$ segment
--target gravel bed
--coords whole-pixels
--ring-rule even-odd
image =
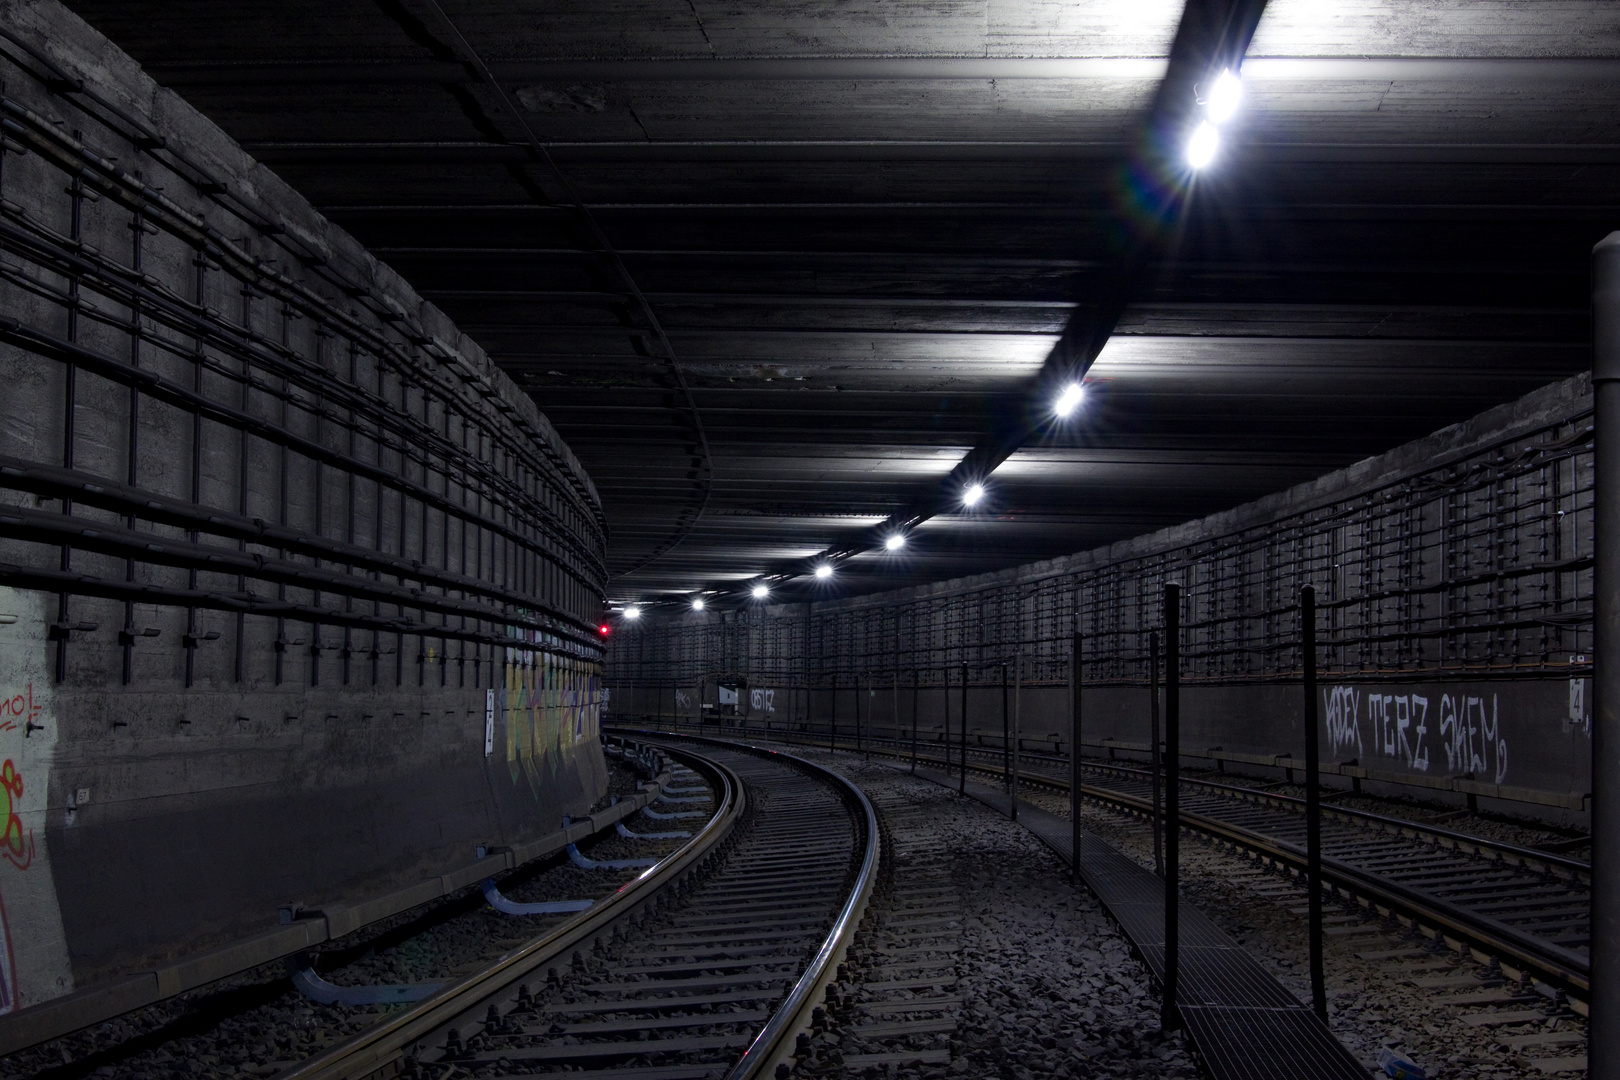
[[[1381,1047],[1390,1046],[1426,1069],[1430,1077],[1448,1080],[1526,1080],[1550,1075],[1538,1062],[1573,1065],[1572,1057],[1585,1053],[1585,1041],[1512,1048],[1497,1042],[1502,1038],[1583,1035],[1585,1019],[1546,1003],[1546,1019],[1524,1024],[1473,1026],[1460,1019],[1465,1015],[1524,1009],[1523,1005],[1447,1005],[1444,997],[1490,987],[1491,972],[1404,930],[1364,932],[1325,937],[1324,960],[1330,1028],[1359,1059],[1373,1068]],[[1267,967],[1300,1001],[1309,1002],[1307,936],[1306,891],[1280,874],[1242,876],[1249,861],[1201,840],[1184,838],[1181,847],[1182,894]],[[1152,833],[1146,821],[1091,801],[1085,809],[1085,827],[1146,867],[1153,866]],[[1338,926],[1363,928],[1376,924],[1362,909],[1329,903],[1325,910]],[[1025,800],[1067,818],[1067,797],[1029,790]],[[1480,984],[1440,988],[1413,986],[1411,978],[1480,978]],[[1364,959],[1374,953],[1409,950],[1415,955]]]
[[[146,1080],[193,1076],[236,1078],[267,1077],[399,1011],[403,1006],[355,1006],[316,1004],[291,987],[284,962],[277,961],[125,1015],[86,1030],[0,1059],[0,1079],[89,1077]],[[407,911],[320,947],[317,951],[342,966],[320,972],[323,979],[338,985],[407,983],[460,978],[564,921],[569,916],[507,916],[492,910],[473,886],[450,899]],[[511,877],[501,888],[510,899],[522,902],[605,897],[638,871],[577,869],[562,853]],[[580,849],[594,859],[659,857],[685,842],[625,840],[611,829]],[[624,823],[635,832],[665,832],[677,827],[695,832],[703,821],[657,822],[638,812]],[[634,794],[639,777],[609,757],[610,794]]]
[[[1133,957],[1130,945],[1092,895],[1074,889],[1066,866],[1028,831],[970,799],[844,752],[836,755],[799,749],[798,753],[830,764],[857,782],[879,804],[899,800],[925,809],[926,836],[946,846],[950,876],[962,901],[959,966],[960,1010],[955,1032],[949,1036],[951,1063],[865,1073],[909,1078],[978,1077],[1035,1078],[1196,1077],[1199,1072],[1181,1036],[1159,1033],[1159,998],[1145,968]],[[885,1049],[835,1032],[817,1036],[822,1054],[842,1056]],[[816,1075],[864,1075],[826,1060]],[[845,985],[846,994],[860,994],[859,983]]]

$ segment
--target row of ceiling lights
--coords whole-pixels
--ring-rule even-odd
[[[1197,100],[1204,110],[1204,116],[1193,129],[1186,144],[1185,157],[1188,165],[1197,171],[1213,163],[1220,149],[1220,127],[1235,116],[1241,104],[1242,88],[1239,76],[1230,69],[1223,69],[1211,84],[1207,95],[1198,96]],[[1065,386],[1053,403],[1053,412],[1061,420],[1072,415],[1084,399],[1084,389],[1080,382],[1071,382]],[[986,491],[983,482],[972,482],[963,489],[960,500],[965,508],[972,508],[982,501]],[[898,551],[906,545],[906,535],[897,531],[885,538],[884,547],[891,552]],[[826,580],[834,575],[834,566],[824,561],[812,571],[817,579]],[[754,600],[764,600],[770,596],[769,584],[758,582],[750,588]],[[637,620],[642,613],[638,605],[625,606],[622,613],[626,620]],[[699,595],[690,601],[694,611],[704,611],[706,601]]]
[[[1187,164],[1195,170],[1203,169],[1213,162],[1220,149],[1220,127],[1236,115],[1242,101],[1242,86],[1238,75],[1230,69],[1223,69],[1211,85],[1208,94],[1197,99],[1204,110],[1204,116],[1190,133],[1185,154]],[[1066,418],[1073,414],[1083,400],[1084,388],[1079,382],[1071,382],[1064,387],[1054,402],[1053,411],[1058,418]],[[962,490],[961,500],[964,507],[972,508],[982,500],[986,492],[983,482],[972,482]],[[906,535],[897,531],[885,538],[884,548],[892,553],[906,545]],[[814,569],[816,579],[826,580],[834,575],[832,563],[823,562]],[[752,585],[751,594],[756,601],[768,598],[771,590],[765,582]],[[622,612],[624,618],[632,621],[640,618],[641,610],[637,605],[627,605]],[[705,599],[699,596],[692,599],[691,606],[694,611],[704,611]]]
[[[1053,412],[1059,419],[1066,419],[1074,413],[1084,399],[1084,388],[1079,382],[1071,382],[1064,387],[1053,403]],[[961,491],[962,506],[970,509],[981,502],[987,491],[983,482],[972,482]],[[884,550],[896,553],[908,543],[904,532],[894,531],[884,539]],[[831,578],[835,571],[831,562],[822,562],[815,567],[813,574],[816,579],[825,580]],[[770,594],[769,584],[758,582],[751,587],[750,594],[756,600],[767,599]],[[632,603],[621,610],[623,618],[633,622],[641,617],[641,608]],[[692,611],[703,611],[706,604],[704,597],[698,596],[691,600]],[[602,626],[602,633],[607,633],[608,627]]]

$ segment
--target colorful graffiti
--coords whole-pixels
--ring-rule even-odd
[[[27,869],[33,859],[35,848],[32,830],[25,830],[19,811],[22,804],[24,782],[12,759],[7,758],[0,768],[0,817],[4,823],[0,841],[0,854],[19,869]]]
[[[574,744],[598,738],[602,700],[601,679],[597,665],[572,657],[556,656],[528,649],[507,649],[504,698],[501,710],[504,719],[507,768],[514,786],[523,781],[537,797],[546,779],[555,779],[565,754]]]

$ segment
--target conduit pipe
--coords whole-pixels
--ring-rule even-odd
[[[1591,1080],[1620,1080],[1620,857],[1615,848],[1620,842],[1620,664],[1615,655],[1620,642],[1620,503],[1614,489],[1620,482],[1620,234],[1620,230],[1605,237],[1593,250],[1594,418],[1594,699],[1591,758],[1593,802],[1591,968],[1588,1075]]]

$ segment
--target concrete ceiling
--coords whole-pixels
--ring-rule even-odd
[[[612,526],[613,599],[652,601],[804,570],[811,555],[868,548],[883,521],[929,519],[901,553],[853,556],[830,583],[782,576],[776,595],[820,596],[932,580],[1086,548],[1235,505],[1403,442],[1588,366],[1587,252],[1620,221],[1620,5],[1596,0],[1273,0],[1263,9],[1243,66],[1247,100],[1215,165],[1189,181],[1171,230],[1144,248],[1143,162],[1174,160],[1194,105],[1181,73],[1209,62],[1191,12],[1168,0],[748,0],[516,0],[498,5],[462,0],[68,0],[75,10],[217,122],[441,306],[533,395],[598,483]],[[1113,333],[1087,373],[1088,402],[1068,423],[1040,414],[1054,377],[1090,359],[1053,346],[1085,319]],[[969,451],[995,446],[984,507],[970,514],[950,508]]]

